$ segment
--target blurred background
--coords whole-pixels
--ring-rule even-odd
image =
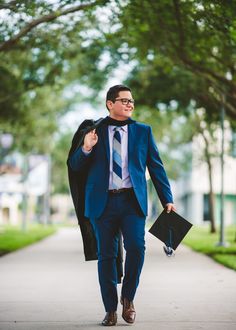
[[[206,232],[215,235],[214,242],[220,246],[235,245],[236,207],[236,1],[131,0],[112,1],[39,0],[35,1],[0,1],[0,221],[1,235],[10,228],[18,228],[22,232],[27,231],[32,224],[51,225],[77,225],[68,185],[66,161],[72,138],[79,124],[85,119],[106,117],[105,98],[107,89],[114,84],[124,83],[131,87],[135,103],[134,119],[151,125],[162,158],[173,188],[175,203],[179,213],[199,228],[206,228]],[[149,221],[152,222],[161,210],[157,197],[152,185],[148,179],[149,193]],[[230,232],[229,240],[224,235],[226,226]],[[235,249],[229,253],[235,256]],[[7,251],[5,246],[1,252]]]

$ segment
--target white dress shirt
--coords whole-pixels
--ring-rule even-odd
[[[118,129],[120,133],[121,137],[121,151],[122,171],[122,188],[127,188],[132,187],[132,185],[128,169],[128,126],[127,125],[123,126],[122,126]],[[110,156],[109,177],[109,189],[113,189],[112,183],[113,163],[112,153],[113,139],[115,132],[115,130],[116,126],[113,126],[109,125],[108,128],[109,142]]]
[[[132,187],[132,185],[128,169],[128,126],[127,125],[119,127],[119,131],[121,136],[121,151],[122,171],[122,188],[128,188]],[[112,149],[113,145],[113,139],[115,132],[114,128],[117,126],[113,126],[109,125],[108,128],[109,144],[110,156],[109,177],[109,189],[113,189],[112,181],[113,167]],[[82,147],[82,151],[83,151],[85,155],[87,155],[92,151],[85,151]]]

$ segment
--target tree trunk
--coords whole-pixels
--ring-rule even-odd
[[[209,207],[210,223],[210,231],[211,233],[215,233],[216,232],[215,219],[215,214],[214,210],[215,210],[214,196],[213,189],[212,170],[212,165],[211,158],[209,150],[209,144],[207,138],[204,134],[204,132],[202,132],[202,135],[204,139],[205,143],[205,155],[208,168],[209,187],[209,196],[208,203]]]
[[[211,226],[210,231],[211,233],[215,233],[216,232],[215,221],[215,216],[214,211],[215,207],[214,198],[213,188],[212,177],[212,169],[211,158],[207,159],[208,168],[209,180],[209,206],[210,222]]]

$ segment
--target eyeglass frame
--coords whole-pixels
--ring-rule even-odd
[[[113,103],[115,103],[117,101],[121,101],[122,104],[125,105],[131,104],[134,105],[135,101],[134,99],[120,98],[116,98]],[[127,103],[122,103],[125,101],[123,100],[127,100],[125,102]]]

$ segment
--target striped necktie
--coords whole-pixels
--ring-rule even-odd
[[[121,136],[119,131],[119,127],[116,127],[113,139],[113,148],[112,152],[113,158],[113,171],[112,175],[113,179],[113,189],[118,189],[122,188],[122,170],[121,151]]]

